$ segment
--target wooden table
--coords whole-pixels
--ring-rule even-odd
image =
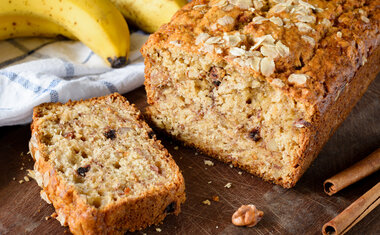
[[[347,119],[328,142],[319,156],[295,187],[287,190],[263,181],[258,178],[217,161],[196,153],[193,149],[185,148],[164,136],[159,136],[182,170],[186,184],[187,200],[182,209],[182,213],[177,217],[172,215],[167,217],[163,224],[149,228],[136,234],[249,234],[320,234],[322,225],[334,217],[346,207],[378,182],[380,178],[380,171],[374,174],[340,192],[335,196],[329,197],[323,192],[322,183],[325,179],[346,168],[366,156],[380,146],[380,73]],[[34,180],[20,184],[26,174],[26,169],[31,169],[33,164],[29,155],[27,155],[30,135],[29,125],[0,128],[0,234],[69,234],[69,229],[60,226],[59,222],[54,219],[45,220],[54,212],[53,207],[40,199],[38,186]],[[243,204],[254,204],[265,212],[264,218],[255,228],[237,228],[230,223],[232,213]],[[348,234],[380,234],[380,208],[376,208],[351,230]],[[125,95],[128,99],[142,109],[146,106],[144,89],[140,88],[135,91]],[[208,166],[203,163],[206,158],[215,162],[215,166]],[[220,201],[216,202],[211,199],[214,195],[219,196]],[[201,204],[206,199],[211,200],[211,205]],[[223,187],[228,183],[233,183],[231,188]],[[159,233],[155,229],[159,228],[163,230]]]

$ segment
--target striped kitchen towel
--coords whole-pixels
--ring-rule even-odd
[[[45,102],[66,102],[70,99],[77,100],[100,96],[115,92],[126,93],[142,85],[144,80],[144,68],[143,59],[139,50],[149,36],[141,32],[133,32],[131,36],[131,50],[128,65],[118,69],[112,69],[99,57],[88,48],[80,42],[66,40],[34,38],[13,39],[0,42],[0,126],[23,124],[31,122],[33,107]]]

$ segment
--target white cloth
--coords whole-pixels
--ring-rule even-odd
[[[149,36],[141,32],[131,33],[131,47],[128,65],[119,69],[112,69],[98,56],[82,43],[77,41],[35,38],[25,38],[0,41],[0,126],[22,124],[31,122],[33,107],[45,102],[66,102],[70,99],[77,100],[100,96],[115,92],[126,93],[142,85],[144,80],[144,68],[143,59],[139,50]]]

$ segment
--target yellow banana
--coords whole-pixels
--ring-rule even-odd
[[[30,16],[20,15],[0,15],[0,40],[19,37],[55,37],[61,35],[71,39],[76,39],[74,35],[61,26],[52,22],[36,16],[28,15]]]
[[[109,0],[0,0],[0,16],[12,15],[35,16],[48,20],[60,25],[85,44],[97,54],[109,62],[112,67],[120,67],[126,64],[129,51],[129,30],[126,22],[121,14]]]
[[[140,28],[147,32],[152,33],[156,31],[163,24],[169,22],[174,13],[187,3],[187,0],[111,0],[115,5],[123,14],[129,22],[131,22],[136,25]]]

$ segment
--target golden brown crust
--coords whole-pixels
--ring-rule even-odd
[[[155,78],[151,74],[151,68],[155,62],[149,54],[163,50],[181,50],[184,54],[199,55],[210,58],[216,62],[223,61],[234,64],[237,68],[248,72],[253,76],[265,81],[296,101],[306,105],[309,125],[303,128],[297,158],[293,165],[294,169],[290,180],[273,181],[287,188],[293,187],[317,155],[329,137],[349,113],[379,71],[380,17],[380,0],[333,0],[329,1],[317,0],[302,1],[309,3],[315,7],[306,16],[310,17],[310,22],[305,21],[309,29],[303,30],[297,15],[289,11],[282,11],[278,13],[273,13],[274,1],[269,1],[271,5],[267,5],[268,1],[259,1],[264,3],[263,7],[250,6],[245,8],[239,7],[234,3],[251,1],[221,1],[195,0],[187,5],[173,17],[171,22],[161,27],[159,31],[152,35],[141,50],[145,60],[146,87],[148,103],[152,105],[156,102]],[[246,51],[253,47],[257,38],[266,35],[270,35],[276,40],[280,41],[289,48],[290,53],[286,56],[278,56],[274,59],[275,69],[271,75],[264,75],[262,71],[239,63],[238,56],[231,56],[231,46],[226,46],[227,42],[223,35],[243,35],[236,46]],[[210,152],[206,146],[193,146],[223,161],[239,165],[234,160],[221,157],[218,152]],[[291,78],[291,74],[304,74],[308,76],[304,83],[298,84]],[[256,170],[257,166],[240,166],[246,170],[271,181]],[[282,27],[267,19],[272,17],[278,17],[282,19]],[[252,19],[261,16],[267,18],[261,23],[255,24]],[[225,24],[219,19],[228,16],[231,24]],[[284,86],[273,85],[274,79],[279,79]],[[207,34],[206,41],[200,40],[200,34]],[[207,42],[211,38],[218,43],[212,43],[211,49]],[[217,2],[229,2],[229,4],[218,6]],[[290,24],[283,19],[288,19]],[[242,56],[243,59],[251,58]],[[168,77],[155,75],[162,78]]]
[[[41,107],[45,107],[51,105],[58,105],[50,103],[35,107],[33,115],[33,122],[31,126],[32,132],[32,138],[30,144],[30,150],[35,162],[34,168],[37,182],[42,188],[42,197],[52,202],[58,215],[57,219],[64,225],[68,225],[72,233],[77,234],[124,234],[125,230],[132,231],[139,230],[153,224],[157,224],[163,220],[166,216],[165,208],[172,203],[175,202],[175,209],[173,213],[177,215],[180,211],[180,206],[185,200],[185,189],[183,177],[171,156],[158,140],[155,139],[155,144],[162,149],[170,160],[170,165],[173,169],[177,169],[176,174],[176,178],[169,184],[163,185],[162,190],[153,189],[146,191],[144,195],[134,198],[126,198],[119,202],[110,204],[103,208],[96,208],[88,204],[84,198],[80,196],[74,188],[68,185],[63,178],[59,175],[49,159],[46,147],[40,140],[39,120]],[[70,106],[85,102],[101,102],[105,99],[121,99],[125,104],[125,108],[134,110],[137,119],[143,128],[150,130],[149,126],[144,122],[139,112],[133,105],[129,105],[128,101],[120,95],[115,93],[107,97],[94,98],[87,101],[70,101],[64,106]]]
[[[347,85],[341,87],[341,89],[337,98],[332,105],[328,108],[324,114],[314,125],[314,129],[309,131],[312,133],[306,136],[311,136],[307,139],[307,143],[302,150],[302,154],[297,163],[300,167],[294,171],[294,180],[287,185],[282,185],[285,187],[293,187],[312,162],[317,156],[328,139],[345,119],[356,104],[365,92],[370,84],[376,77],[376,76],[380,71],[380,47],[376,47],[378,48],[372,52],[368,59],[367,63],[359,68],[355,73],[355,75]]]
[[[252,12],[248,9],[241,9],[235,5],[229,12],[214,4],[219,1],[197,0],[191,2],[175,14],[170,23],[161,27],[159,31],[151,35],[141,51],[145,58],[148,66],[145,71],[149,74],[149,63],[155,63],[149,60],[149,50],[171,48],[178,47],[185,52],[211,56],[216,61],[225,60],[230,61],[234,58],[228,52],[233,47],[222,44],[223,53],[202,51],[202,42],[196,46],[195,42],[200,33],[207,33],[211,37],[218,37],[223,38],[224,34],[232,35],[237,33],[244,36],[238,45],[243,45],[247,48],[253,46],[255,38],[271,34],[275,39],[279,40],[289,47],[290,55],[282,57],[275,57],[276,70],[271,76],[265,76],[251,68],[244,66],[240,69],[248,70],[255,76],[266,80],[270,83],[276,78],[281,80],[286,85],[280,89],[298,101],[306,103],[316,108],[309,110],[315,112],[324,112],[333,101],[342,84],[351,81],[355,71],[366,61],[372,50],[380,44],[380,19],[379,0],[363,0],[359,1],[349,0],[345,1],[339,0],[326,1],[314,0],[308,2],[322,10],[311,14],[316,18],[315,22],[309,24],[313,32],[302,32],[297,29],[296,20],[290,28],[280,27],[267,20],[260,24],[253,24],[252,19],[258,16],[289,18],[295,18],[292,14],[285,12],[275,14],[267,12],[266,8]],[[300,86],[288,81],[289,76],[294,73],[306,74],[310,76],[306,83]],[[234,19],[234,24],[222,27],[217,21],[224,16],[228,16]],[[301,36],[307,36],[314,39],[316,45],[312,46]],[[326,25],[322,23],[325,19],[329,20],[331,25]],[[150,76],[147,76],[146,87],[150,84]],[[211,26],[217,25],[215,29]],[[363,21],[363,18],[370,21]]]

